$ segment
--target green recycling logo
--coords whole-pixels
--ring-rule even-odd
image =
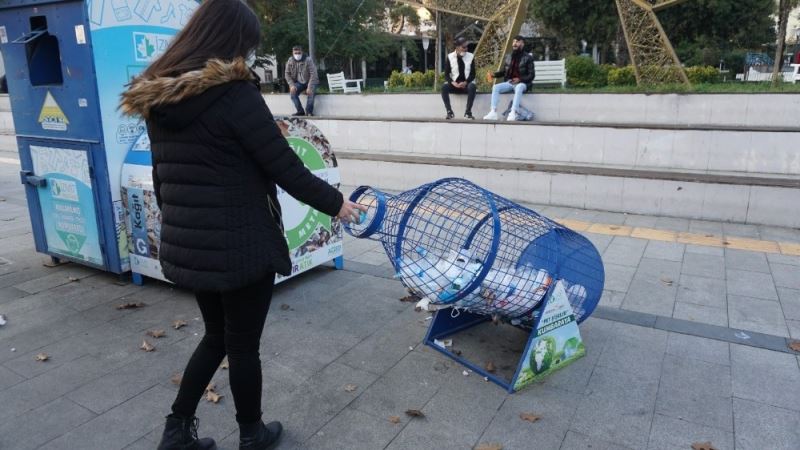
[[[86,240],[86,236],[73,233],[70,233],[58,230],[57,232],[59,236],[64,243],[68,252],[73,255],[79,255],[81,249]]]
[[[307,209],[304,217],[297,225],[290,229],[286,229],[285,232],[289,248],[293,250],[305,244],[312,235],[318,230],[320,226],[329,231],[331,230],[331,218],[307,205],[300,204]],[[290,146],[308,169],[312,171],[317,171],[326,169],[325,162],[316,147],[310,142],[304,139],[297,137],[291,136],[286,138]]]

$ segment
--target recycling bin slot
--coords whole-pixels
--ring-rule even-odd
[[[61,54],[57,37],[48,33],[46,16],[35,16],[30,18],[31,32],[24,35],[12,42],[19,44],[24,44],[30,78],[31,86],[58,85],[63,84],[63,75],[61,65]]]

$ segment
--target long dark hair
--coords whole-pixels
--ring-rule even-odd
[[[251,8],[241,0],[205,0],[193,14],[186,26],[178,33],[164,54],[151,64],[140,77],[147,79],[177,76],[183,73],[203,68],[210,59],[230,61],[238,57],[245,58],[258,47],[260,40],[260,26],[258,18]]]

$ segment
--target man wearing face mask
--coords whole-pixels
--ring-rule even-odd
[[[316,66],[309,56],[305,55],[301,46],[293,46],[293,56],[287,61],[285,71],[285,79],[290,88],[290,95],[297,112],[292,116],[312,116],[314,107],[314,99],[317,86],[319,82]],[[299,96],[304,90],[307,96],[306,108],[304,110],[299,98]]]
[[[513,41],[512,48],[513,52],[505,57],[504,70],[494,74],[494,77],[504,76],[504,82],[494,85],[492,93],[491,104],[491,110],[484,118],[484,120],[497,120],[498,116],[496,111],[499,100],[499,96],[503,93],[514,92],[512,107],[507,120],[512,121],[516,120],[516,112],[518,108],[522,94],[529,89],[530,85],[535,77],[534,56],[524,51],[525,42],[523,36],[516,36]]]
[[[446,120],[450,120],[454,117],[449,98],[450,93],[468,94],[467,103],[464,117],[468,119],[475,120],[471,111],[476,92],[474,55],[467,51],[468,47],[468,42],[464,37],[460,37],[455,40],[455,50],[451,53],[447,55],[445,62],[444,73],[446,81],[442,87],[441,95],[447,112]]]

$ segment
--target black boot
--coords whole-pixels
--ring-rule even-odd
[[[239,450],[269,450],[274,448],[278,443],[280,439],[282,431],[282,426],[280,422],[274,421],[266,425],[260,420],[256,422],[248,424],[240,424],[240,441]]]
[[[171,414],[167,418],[165,427],[160,444],[158,446],[157,450],[216,450],[217,448],[214,440],[210,438],[197,439],[197,430],[198,420],[196,417],[188,418],[184,418]]]

